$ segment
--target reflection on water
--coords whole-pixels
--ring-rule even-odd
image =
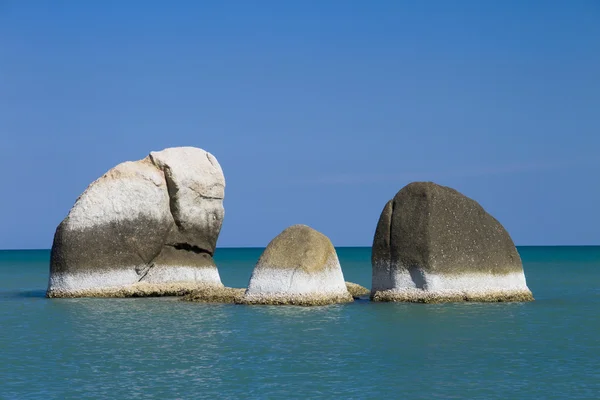
[[[12,291],[0,292],[0,297],[15,298],[46,298],[46,290],[25,290],[23,291]]]

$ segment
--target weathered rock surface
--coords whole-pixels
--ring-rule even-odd
[[[450,301],[525,301],[534,300],[527,286],[520,257],[510,236],[500,223],[483,209],[478,203],[453,189],[428,182],[415,182],[404,187],[385,206],[378,223],[372,249],[372,299],[378,301],[441,302]]]
[[[286,229],[270,242],[257,263],[254,270],[247,289],[240,303],[247,304],[282,304],[301,305],[305,306],[349,302],[353,300],[347,289],[336,252],[330,240],[324,235],[306,225],[295,225]]]
[[[78,199],[68,215],[57,228],[52,248],[49,284],[47,295],[51,297],[179,295],[204,286],[222,286],[217,269],[212,258],[224,215],[223,203],[225,182],[222,170],[215,157],[200,148],[182,147],[153,152],[143,160],[119,164],[89,186]]]

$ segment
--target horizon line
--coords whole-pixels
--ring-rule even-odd
[[[600,244],[580,244],[582,245],[574,244],[528,244],[526,245],[515,245],[516,248],[523,247],[600,247]],[[3,248],[5,249],[0,249],[0,251],[50,251],[52,248]],[[217,247],[216,250],[223,249],[265,249],[267,246],[225,246],[221,247]],[[342,246],[333,246],[337,249],[350,248],[369,248],[373,246],[350,246],[344,245]]]

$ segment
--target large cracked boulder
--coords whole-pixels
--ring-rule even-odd
[[[378,301],[440,302],[451,301],[525,301],[534,300],[527,286],[521,260],[512,240],[502,225],[476,202],[453,189],[430,182],[414,182],[404,187],[384,206],[375,234],[372,251],[372,299]]]
[[[305,306],[349,302],[354,301],[347,289],[336,251],[329,238],[317,231],[305,225],[295,225],[286,229],[270,242],[264,251],[256,265],[250,280],[249,285],[242,299],[238,302],[246,304],[280,304],[301,305]]]
[[[78,199],[68,215],[57,228],[52,246],[49,285],[47,293],[48,297],[178,295],[203,286],[222,286],[217,269],[212,258],[224,215],[223,203],[225,182],[222,170],[214,156],[200,148],[183,147],[154,152],[142,160],[119,164],[89,186]]]

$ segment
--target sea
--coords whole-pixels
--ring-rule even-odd
[[[374,303],[364,299],[349,304],[318,307],[222,305],[183,302],[175,298],[99,299],[45,299],[49,267],[49,250],[0,251],[0,399],[430,399],[600,399],[600,247],[519,247],[528,284],[536,300],[530,303],[474,303],[430,304]],[[262,248],[219,248],[215,257],[224,285],[245,288]],[[346,280],[370,287],[370,248],[338,248],[338,253]]]

